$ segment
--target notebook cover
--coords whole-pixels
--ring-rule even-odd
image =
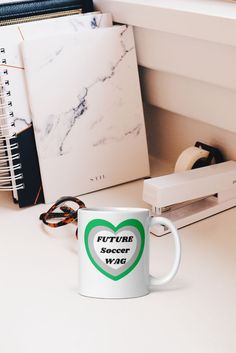
[[[82,9],[82,12],[93,12],[93,4],[92,0],[33,0],[31,1],[19,1],[3,3],[0,4],[0,20],[6,20],[37,15],[50,13],[55,12],[63,11],[65,10]]]
[[[0,47],[4,48],[5,54],[6,62],[1,62],[0,65],[7,73],[5,76],[6,81],[9,81],[9,89],[11,92],[12,110],[14,113],[14,120],[16,132],[19,139],[19,152],[21,156],[27,156],[22,164],[23,174],[25,181],[25,189],[18,192],[18,201],[20,207],[28,206],[38,203],[43,202],[43,189],[42,189],[40,172],[38,168],[38,160],[35,144],[30,110],[27,95],[27,91],[25,83],[25,79],[24,66],[19,48],[19,44],[26,39],[39,38],[48,34],[52,35],[59,34],[76,32],[85,28],[91,28],[96,29],[97,27],[112,26],[111,14],[95,14],[90,14],[69,16],[60,18],[3,27],[0,28],[0,34],[1,40]],[[40,196],[37,195],[40,189]],[[35,176],[32,175],[32,169]]]
[[[19,203],[20,207],[23,207],[33,205],[44,202],[44,196],[42,186],[40,173],[38,173],[39,169],[37,154],[34,153],[35,149],[36,149],[35,144],[34,134],[32,124],[28,128],[20,132],[17,136],[17,140],[19,147],[19,151],[24,149],[24,153],[19,154],[21,155],[20,161],[22,166],[24,189],[17,190]],[[28,148],[24,148],[27,144]]]
[[[124,26],[116,26],[93,31],[84,30],[78,34],[74,34],[23,42],[22,49],[25,65],[30,104],[35,131],[36,142],[45,198],[45,202],[53,202],[62,195],[78,195],[143,177],[149,175],[149,167],[145,128],[136,57],[132,28]]]

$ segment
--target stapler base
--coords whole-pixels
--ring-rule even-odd
[[[236,206],[236,198],[234,198],[222,201],[219,202],[219,198],[217,194],[216,196],[211,196],[191,203],[184,206],[183,204],[180,208],[171,209],[162,213],[162,216],[166,217],[172,221],[178,229],[186,226],[206,218],[226,210],[235,206]],[[151,228],[151,233],[156,234],[154,235],[160,236],[168,233],[170,231],[163,226],[160,226]],[[153,216],[157,215],[155,211],[155,206],[152,213]]]

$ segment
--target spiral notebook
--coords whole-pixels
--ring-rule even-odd
[[[25,70],[21,55],[19,46],[21,42],[27,39],[38,38],[50,34],[50,36],[58,34],[77,32],[85,28],[96,29],[100,27],[112,26],[112,19],[110,14],[91,13],[62,17],[55,19],[45,20],[1,27],[0,28],[0,75],[1,79],[0,88],[0,190],[12,190],[14,199],[18,202],[20,207],[32,205],[37,203],[44,202],[44,196],[39,166],[31,115],[25,83]]]
[[[146,136],[135,48],[132,28],[122,25],[109,28],[101,28],[95,31],[85,30],[80,32],[52,38],[44,38],[22,42],[22,48],[30,103],[35,131],[35,135],[43,186],[45,202],[53,202],[62,195],[79,195],[139,178],[149,175],[149,167]]]

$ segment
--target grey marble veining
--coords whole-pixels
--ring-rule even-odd
[[[132,130],[125,131],[122,135],[118,136],[116,135],[114,136],[104,137],[99,140],[94,142],[92,146],[96,147],[100,145],[111,144],[109,143],[120,142],[124,140],[124,139],[133,136],[131,137],[135,137],[139,135],[141,130],[143,126],[143,124],[138,124],[138,125],[131,129]]]
[[[134,50],[134,46],[128,47],[123,39],[123,37],[129,27],[125,27],[119,34],[120,38],[120,51],[119,56],[115,62],[111,64],[107,71],[105,75],[97,77],[86,87],[82,88],[77,97],[77,103],[68,111],[62,112],[56,115],[50,114],[46,121],[46,125],[41,135],[43,140],[52,139],[50,138],[56,135],[61,137],[56,139],[57,146],[54,150],[56,155],[63,155],[64,151],[63,147],[66,140],[69,136],[73,128],[77,122],[82,116],[86,116],[86,113],[88,109],[89,103],[88,104],[90,91],[93,88],[98,89],[94,86],[100,85],[107,81],[112,79],[116,72],[117,67],[121,64],[127,55],[133,50]],[[114,131],[114,136],[108,137],[105,136],[101,137],[101,141],[106,141],[106,143],[117,141],[130,136],[130,134],[125,132],[120,136],[116,136]],[[62,53],[61,49],[56,51],[57,54],[51,60],[47,62],[47,65],[52,63],[56,58],[56,56]],[[99,144],[95,141],[91,143],[95,147]],[[140,130],[142,126],[138,123],[138,129]],[[134,128],[129,131],[136,131],[137,127]],[[58,130],[64,131],[62,133],[58,134]],[[40,69],[41,70],[43,66],[41,66]],[[96,124],[99,124],[98,120]],[[132,135],[135,136],[134,132]]]

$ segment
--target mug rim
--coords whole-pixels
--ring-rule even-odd
[[[78,210],[78,211],[83,212],[90,212],[113,213],[120,213],[120,214],[129,212],[134,213],[149,212],[151,211],[147,208],[135,207],[90,207],[86,207]]]

